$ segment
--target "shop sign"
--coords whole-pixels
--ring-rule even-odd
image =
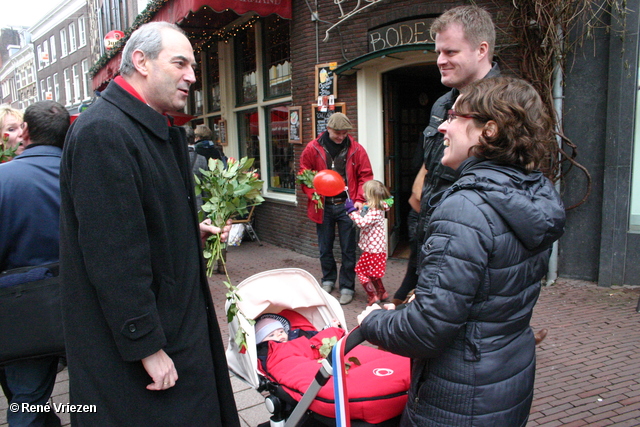
[[[379,28],[368,32],[368,52],[374,52],[389,48],[413,44],[434,43],[429,30],[434,20],[434,18],[406,21]]]
[[[104,41],[104,45],[107,50],[111,50],[116,44],[120,39],[124,37],[124,33],[122,31],[118,30],[113,30],[111,31],[105,35]]]

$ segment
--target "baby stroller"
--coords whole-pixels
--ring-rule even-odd
[[[229,326],[229,343],[226,354],[229,367],[236,376],[260,392],[268,392],[264,402],[272,416],[270,420],[270,426],[336,426],[336,408],[340,414],[340,393],[334,394],[333,375],[341,376],[342,371],[334,373],[331,354],[320,363],[316,360],[302,364],[299,358],[287,359],[287,372],[277,377],[270,372],[266,375],[259,367],[254,328],[241,316],[236,316]],[[357,366],[352,366],[345,377],[350,386],[343,402],[352,426],[397,426],[406,401],[410,380],[409,359],[370,347],[357,345],[364,341],[357,327],[352,333],[344,337],[334,349],[343,346],[345,355],[355,361]],[[238,285],[239,307],[247,318],[255,319],[265,313],[278,313],[289,317],[292,329],[310,327],[320,332],[335,319],[346,332],[346,321],[340,303],[321,288],[315,278],[307,271],[295,268],[286,268],[267,271],[251,276]],[[240,324],[247,334],[247,350],[242,352],[234,340]]]

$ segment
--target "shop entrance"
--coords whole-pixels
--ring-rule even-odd
[[[413,182],[422,162],[422,132],[428,123],[431,107],[436,99],[449,90],[440,83],[440,72],[435,64],[428,65],[415,65],[393,70],[383,74],[384,136],[385,181],[394,199],[394,204],[387,216],[389,225],[389,255],[395,258],[408,258],[409,254],[407,219],[410,209],[408,202]]]

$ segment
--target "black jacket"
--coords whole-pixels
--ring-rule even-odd
[[[456,179],[455,171],[441,163],[445,148],[443,144],[444,135],[438,129],[442,122],[447,119],[448,110],[453,108],[455,102],[460,93],[458,89],[454,88],[437,99],[431,109],[430,122],[423,132],[424,165],[427,171],[424,181],[420,199],[421,207],[419,214],[420,217],[417,230],[417,237],[419,244],[423,243],[426,236],[425,232],[429,221],[429,214],[432,209],[431,197],[450,186]],[[492,68],[484,78],[500,76],[500,69],[497,63],[493,63]]]
[[[61,166],[61,269],[64,329],[67,348],[71,403],[96,405],[96,413],[73,413],[71,417],[73,426],[239,426],[222,340],[209,289],[200,248],[200,235],[195,209],[192,172],[189,163],[184,128],[167,125],[167,119],[127,92],[115,82],[111,82],[100,98],[73,123],[67,135]],[[179,376],[175,386],[165,391],[150,391],[145,388],[152,381],[139,360],[162,349],[172,358]]]
[[[550,181],[539,172],[527,174],[518,168],[499,165],[487,160],[469,158],[457,169],[461,176],[440,198],[431,217],[428,229],[429,237],[422,247],[423,260],[419,267],[419,279],[414,299],[404,310],[392,311],[376,310],[361,323],[366,340],[390,351],[413,358],[411,388],[403,425],[431,426],[525,426],[532,401],[535,370],[535,342],[529,323],[540,289],[540,281],[547,271],[550,246],[564,233],[565,213],[561,200]]]

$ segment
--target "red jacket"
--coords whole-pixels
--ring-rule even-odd
[[[368,156],[365,149],[348,134],[350,145],[346,160],[346,166],[347,182],[349,197],[355,202],[365,202],[363,188],[363,184],[367,181],[373,179],[373,174]],[[317,171],[327,169],[326,152],[318,141],[322,137],[321,136],[308,143],[303,152],[300,159],[300,171],[307,169]],[[311,198],[313,194],[314,190],[304,185],[300,185],[308,198],[307,212],[309,219],[317,223],[322,223],[323,219],[323,209],[316,209],[317,205]]]

